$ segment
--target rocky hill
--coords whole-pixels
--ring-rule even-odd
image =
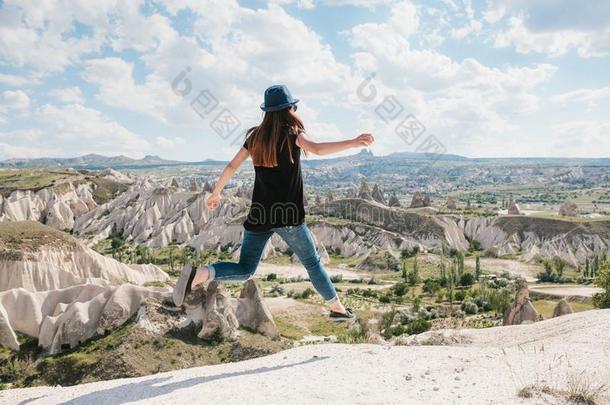
[[[5,391],[0,394],[2,402],[40,404],[69,402],[73,404],[98,404],[141,401],[152,404],[182,403],[215,402],[232,404],[251,403],[296,403],[301,404],[354,403],[402,404],[407,403],[454,404],[577,403],[606,404],[610,399],[605,385],[610,379],[609,359],[610,309],[567,315],[533,324],[483,329],[450,330],[419,335],[415,346],[349,345],[308,345],[269,356],[241,362],[179,370],[137,378],[105,381],[69,387],[40,387]]]
[[[113,170],[96,173],[85,174],[72,170],[55,171],[51,170],[8,170],[0,170],[0,222],[11,221],[37,221],[58,229],[70,231],[74,225],[75,219],[102,204],[115,198],[127,189],[127,185],[133,181],[131,178]]]
[[[0,222],[0,291],[18,288],[23,288],[29,291],[43,291],[63,288],[85,283],[92,283],[104,285],[112,284],[116,285],[127,282],[140,285],[150,282],[165,282],[169,280],[169,276],[159,268],[153,265],[126,265],[110,257],[101,255],[88,248],[75,238],[65,233],[35,222]]]
[[[347,257],[365,257],[378,251],[389,251],[397,256],[401,249],[418,246],[422,249],[438,251],[451,248],[467,250],[472,239],[478,241],[483,249],[502,255],[523,255],[524,260],[558,256],[575,265],[593,253],[610,250],[610,224],[606,221],[574,221],[516,216],[494,217],[470,217],[437,214],[434,210],[409,210],[398,207],[389,207],[376,201],[357,198],[336,199],[309,205],[309,221],[323,257],[328,250]],[[115,233],[122,235],[126,240],[152,247],[161,247],[173,242],[184,243],[200,250],[228,247],[237,253],[243,230],[242,224],[246,214],[249,200],[238,196],[225,196],[219,209],[210,212],[205,206],[206,193],[187,191],[144,177],[119,197],[80,216],[74,224],[74,233],[94,243]],[[288,247],[276,235],[267,246],[264,256],[286,251]]]
[[[610,252],[610,221],[573,221],[520,216],[503,216],[505,217],[473,218],[460,220],[459,225],[468,239],[478,241],[483,249],[492,251],[499,255],[521,255],[523,259],[527,261],[540,257],[560,257],[575,266],[583,262],[594,253]]]

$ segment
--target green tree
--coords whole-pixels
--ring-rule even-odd
[[[599,270],[594,282],[597,287],[602,288],[603,291],[596,293],[593,297],[593,302],[596,307],[601,308],[610,308],[610,262],[605,262]]]
[[[477,255],[475,261],[475,277],[477,281],[481,276],[480,255]]]
[[[566,266],[566,262],[561,258],[559,257],[555,257],[554,260],[554,267],[557,274],[561,277],[563,276],[564,270]]]
[[[590,267],[589,258],[587,257],[585,261],[584,274],[583,274],[585,278],[587,278],[589,277]]]
[[[551,262],[547,259],[545,259],[543,263],[543,266],[546,273],[549,277],[552,276],[553,272],[553,267]]]
[[[409,285],[413,286],[419,283],[420,281],[418,263],[417,256],[415,256],[413,263],[413,267],[411,271],[408,275],[408,279],[407,281]]]

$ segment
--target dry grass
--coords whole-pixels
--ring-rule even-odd
[[[6,259],[10,258],[15,252],[21,254],[24,252],[35,252],[42,246],[65,247],[74,248],[78,243],[75,238],[66,233],[33,221],[18,221],[16,222],[4,222],[0,223],[0,255]]]
[[[608,386],[603,383],[596,382],[594,377],[583,372],[577,374],[573,374],[568,377],[565,383],[565,388],[561,387],[553,387],[546,383],[541,382],[527,385],[518,390],[517,395],[519,398],[528,399],[536,398],[548,402],[566,403],[580,405],[598,405],[607,404],[610,400],[607,396]]]

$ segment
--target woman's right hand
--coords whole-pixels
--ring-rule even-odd
[[[357,137],[353,139],[353,140],[355,147],[360,147],[362,146],[367,147],[374,142],[374,138],[372,134],[368,133],[362,133]]]
[[[220,195],[218,194],[211,194],[206,201],[207,208],[211,210],[212,210],[218,207],[220,203]]]

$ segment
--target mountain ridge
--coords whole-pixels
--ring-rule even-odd
[[[165,159],[157,155],[146,155],[140,159],[131,158],[124,155],[108,156],[92,153],[81,156],[63,158],[53,157],[31,158],[12,158],[0,162],[0,168],[57,168],[94,169],[133,169],[154,167],[225,164],[229,161],[212,159],[206,159],[199,161],[184,161]],[[315,167],[320,165],[345,162],[384,160],[412,160],[416,162],[428,161],[435,162],[465,162],[479,164],[499,163],[510,164],[528,164],[539,163],[563,165],[595,165],[610,166],[610,157],[592,158],[557,157],[482,157],[474,158],[453,154],[442,154],[431,157],[428,153],[410,152],[396,152],[386,155],[375,155],[367,149],[363,149],[359,152],[351,155],[327,158],[320,158],[304,160],[304,164]]]

